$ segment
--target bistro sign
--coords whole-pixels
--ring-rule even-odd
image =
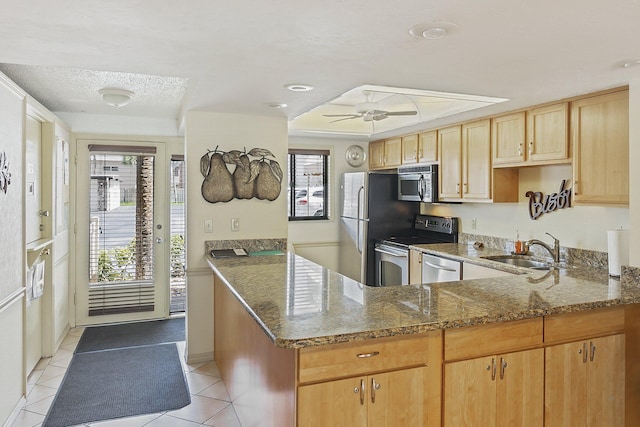
[[[568,188],[565,188],[567,180],[562,180],[559,191],[545,196],[542,192],[527,191],[525,195],[529,198],[529,214],[531,219],[535,220],[545,213],[549,213],[563,208],[571,207],[571,199],[572,189]]]

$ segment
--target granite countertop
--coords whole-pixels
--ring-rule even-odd
[[[479,257],[504,254],[492,249],[478,249],[462,244],[437,244],[412,247],[421,251],[517,273],[511,276],[439,283],[378,288],[366,286],[294,254],[289,252],[284,255],[216,259],[205,256],[212,269],[219,273],[250,314],[261,326],[277,347],[298,348],[403,334],[410,334],[442,329],[537,317],[546,315],[640,302],[640,286],[622,286],[619,279],[610,278],[604,269],[567,267],[548,271],[537,271],[508,266]]]

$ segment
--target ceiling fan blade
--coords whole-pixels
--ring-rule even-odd
[[[405,116],[416,115],[417,113],[417,111],[397,111],[393,112],[385,112],[385,115],[388,116]]]
[[[357,114],[323,114],[324,117],[342,117],[357,118],[362,116],[358,114]]]
[[[355,119],[360,117],[358,116],[352,116],[350,117],[345,117],[338,119],[329,121],[329,123],[333,123],[348,120],[350,120]]]

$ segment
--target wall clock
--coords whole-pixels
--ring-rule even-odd
[[[350,166],[354,167],[358,167],[364,164],[366,160],[366,152],[361,146],[357,145],[351,145],[346,149],[345,156],[347,162]]]

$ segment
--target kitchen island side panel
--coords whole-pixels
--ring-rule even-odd
[[[295,426],[296,350],[276,347],[228,288],[224,282],[214,273],[214,357],[239,419],[243,426],[278,427]]]

